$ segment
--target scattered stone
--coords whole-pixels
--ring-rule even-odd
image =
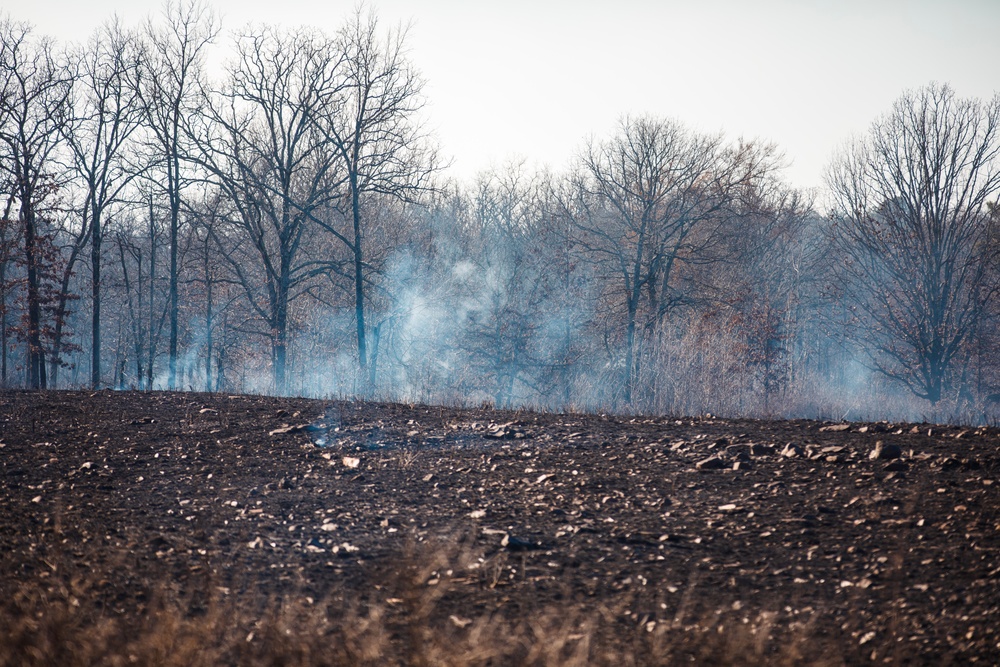
[[[840,423],[842,424],[837,424],[825,426],[820,428],[820,432],[839,432],[848,431],[851,426],[849,423]]]
[[[839,637],[849,661],[883,662],[896,654],[896,633],[905,638],[904,656],[954,656],[963,664],[996,664],[995,582],[1000,581],[998,502],[1000,429],[974,430],[956,441],[960,428],[922,425],[918,436],[879,435],[873,423],[853,424],[847,432],[818,433],[828,422],[683,421],[577,414],[511,413],[415,405],[343,403],[348,424],[335,433],[313,401],[297,416],[273,417],[283,398],[101,394],[106,406],[67,402],[68,410],[47,407],[58,395],[0,394],[0,497],[9,508],[0,525],[11,570],[29,573],[42,596],[91,567],[103,603],[130,605],[149,568],[128,572],[133,550],[188,588],[201,582],[192,569],[230,562],[241,591],[252,586],[273,600],[294,589],[319,599],[367,600],[406,614],[410,588],[438,581],[428,599],[448,598],[433,630],[448,636],[490,630],[495,607],[523,616],[576,603],[623,611],[622,641],[631,643],[643,627],[666,631],[693,593],[698,603],[683,623],[700,623],[699,613],[720,610],[721,633],[764,628],[756,601],[765,590],[786,598],[778,621],[803,625],[802,641]],[[286,424],[311,423],[334,446],[316,450],[307,434],[267,436]],[[482,435],[515,418],[532,440],[484,439]],[[877,439],[902,446],[896,458],[869,457]],[[155,415],[161,425],[127,426],[128,416]],[[218,416],[197,413],[205,404],[227,417],[221,430]],[[715,472],[695,462],[712,459],[726,464]],[[857,644],[868,631],[878,633],[859,650]],[[359,460],[357,470],[346,467],[344,456]],[[35,442],[59,440],[59,450]],[[133,407],[116,407],[126,397]]]
[[[897,459],[902,456],[902,450],[898,445],[891,443],[887,444],[882,441],[877,441],[874,449],[870,452],[869,457],[872,460],[888,460]]]
[[[473,621],[469,619],[462,618],[453,614],[448,617],[452,624],[461,629],[471,624]]]
[[[360,551],[359,547],[353,545],[348,542],[344,542],[331,548],[332,553],[339,556],[344,557]]]
[[[717,456],[712,456],[696,463],[696,467],[700,470],[716,470],[725,468],[726,464],[724,460]]]
[[[793,458],[802,457],[805,453],[803,449],[799,446],[793,443],[789,443],[781,450],[781,456],[789,458]]]
[[[515,427],[513,422],[509,422],[504,424],[491,426],[483,437],[491,439],[522,439],[526,437],[526,433],[522,430]]]
[[[501,546],[505,548],[509,551],[525,551],[542,549],[542,545],[538,542],[528,539],[513,536],[506,533],[501,541]]]
[[[942,470],[951,470],[960,467],[961,463],[958,459],[954,457],[949,456],[940,460],[938,465],[940,466]]]
[[[285,425],[273,430],[269,431],[269,436],[282,435],[301,432],[308,428],[309,424],[290,425]]]

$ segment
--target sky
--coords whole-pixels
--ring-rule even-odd
[[[678,120],[695,130],[775,142],[787,158],[786,180],[800,188],[821,188],[826,164],[845,142],[864,133],[904,90],[918,88],[932,81],[950,83],[959,96],[989,99],[1000,90],[1000,0],[489,0],[369,0],[383,26],[408,25],[409,55],[426,80],[427,122],[451,162],[450,175],[469,180],[482,170],[514,160],[559,171],[568,168],[587,140],[611,135],[625,115],[649,115]],[[130,26],[162,11],[161,0],[35,0],[29,4],[0,0],[0,10],[61,41],[82,41],[114,13]],[[333,33],[358,4],[353,0],[216,0],[210,3],[222,17],[225,32],[254,21],[288,26],[310,25]]]

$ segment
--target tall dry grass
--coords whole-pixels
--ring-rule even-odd
[[[474,614],[462,604],[461,591],[445,572],[465,572],[474,554],[460,538],[415,546],[394,562],[374,572],[364,591],[335,589],[322,601],[296,595],[273,596],[253,586],[253,572],[240,593],[234,594],[208,580],[183,587],[166,577],[134,592],[134,601],[125,612],[107,599],[107,572],[71,575],[73,568],[49,555],[49,573],[14,585],[12,594],[0,603],[0,667],[157,665],[167,667],[205,667],[218,665],[319,667],[405,665],[424,667],[523,665],[573,667],[587,665],[839,665],[856,663],[860,657],[810,623],[780,628],[778,612],[732,608],[694,611],[698,591],[694,584],[667,620],[630,615],[631,601],[624,598],[533,607],[529,598],[513,606],[531,610],[520,614],[484,609]]]

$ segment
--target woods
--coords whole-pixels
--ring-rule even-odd
[[[0,166],[5,197],[0,235],[0,323],[3,387],[166,388],[641,412],[876,418],[894,416],[987,421],[1000,417],[1000,337],[996,336],[1000,285],[1000,100],[963,99],[945,83],[902,92],[894,106],[830,161],[826,193],[799,192],[782,179],[788,156],[770,142],[703,132],[667,115],[623,115],[616,127],[598,128],[563,170],[535,170],[516,158],[466,183],[450,179],[445,149],[434,142],[419,64],[409,60],[406,29],[382,26],[375,15],[357,9],[334,30],[251,25],[226,33],[210,7],[195,0],[166,4],[162,14],[135,28],[111,22],[79,45],[58,45],[10,18],[0,23]]]

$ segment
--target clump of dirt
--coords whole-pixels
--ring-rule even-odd
[[[624,656],[640,664],[667,664],[686,657],[731,664],[999,662],[1000,658],[1000,433],[995,429],[906,424],[613,417],[208,394],[0,391],[0,537],[4,546],[0,559],[0,631],[17,639],[0,664],[18,664],[25,656],[94,655],[93,663],[154,659],[151,620],[173,609],[173,643],[200,647],[212,636],[214,663],[260,664],[291,650],[303,664],[612,664]],[[341,654],[316,648],[336,635]],[[214,631],[184,635],[185,623]]]

